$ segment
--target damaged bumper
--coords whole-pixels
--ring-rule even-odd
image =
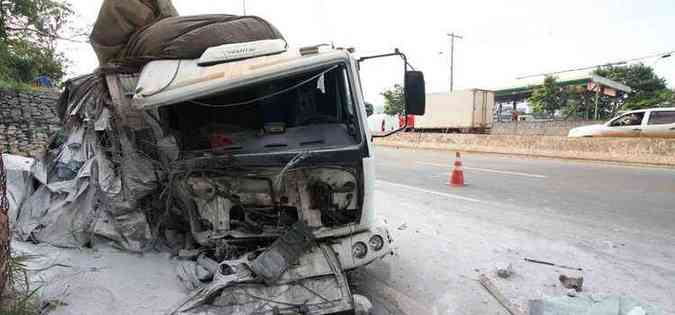
[[[391,244],[392,240],[387,229],[383,227],[377,226],[363,232],[354,234],[344,237],[326,240],[331,243],[331,248],[337,253],[343,269],[348,270],[367,265],[377,259],[392,253]],[[362,252],[365,247],[365,253]]]
[[[236,261],[225,261],[219,264],[211,282],[194,291],[186,300],[177,307],[173,314],[206,314],[211,313],[230,314],[331,314],[352,311],[354,307],[354,302],[345,273],[346,270],[365,265],[390,253],[390,238],[387,230],[379,226],[370,230],[344,237],[318,240],[300,254],[295,263],[285,266],[289,255],[292,256],[293,246],[299,244],[292,234],[283,236],[292,247],[277,244],[255,258],[250,256]],[[267,271],[286,270],[270,284],[267,277],[255,273],[262,269]]]

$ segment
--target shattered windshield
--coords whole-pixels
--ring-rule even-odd
[[[259,152],[280,151],[309,148],[320,146],[344,146],[357,143],[359,137],[354,128],[357,123],[347,73],[344,67],[336,65],[317,70],[309,71],[289,77],[268,81],[236,90],[161,108],[159,112],[164,129],[176,138],[181,151],[196,155],[230,152]]]

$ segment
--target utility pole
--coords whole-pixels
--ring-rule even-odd
[[[452,92],[454,88],[454,44],[455,38],[459,39],[463,39],[463,37],[457,34],[453,33],[448,33],[447,35],[450,39],[450,92]]]
[[[243,11],[243,15],[246,16],[246,0],[242,0]]]

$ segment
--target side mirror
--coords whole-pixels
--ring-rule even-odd
[[[424,75],[422,71],[406,71],[405,76],[405,94],[406,114],[417,115],[425,115],[426,97]]]

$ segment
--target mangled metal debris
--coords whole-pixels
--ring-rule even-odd
[[[325,313],[330,313],[353,308],[353,302],[348,284],[339,261],[333,250],[328,245],[313,245],[312,249],[299,258],[300,262],[292,267],[276,281],[267,283],[253,272],[250,267],[253,261],[248,259],[222,262],[218,271],[215,275],[213,281],[195,291],[175,309],[174,314],[198,314],[210,311],[227,314],[259,314],[279,312],[284,313],[304,313],[308,314]]]
[[[310,229],[301,221],[295,224],[282,235],[269,247],[254,260],[250,266],[255,273],[262,278],[267,283],[275,283],[292,264],[296,263],[301,254],[310,248],[314,243],[313,236]]]

